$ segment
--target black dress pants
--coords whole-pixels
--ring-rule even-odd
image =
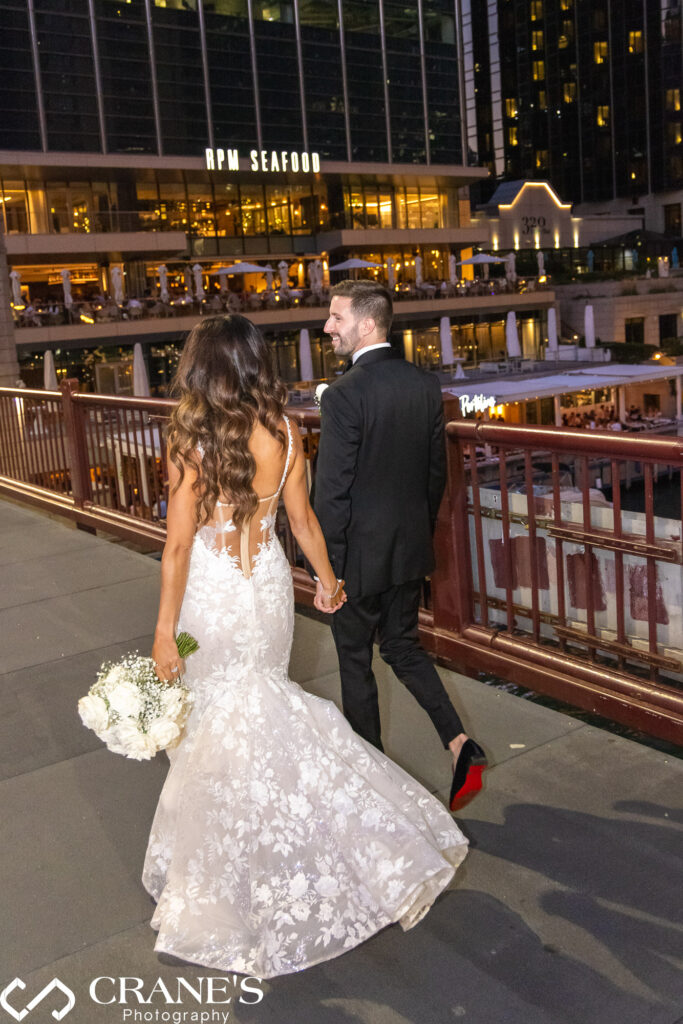
[[[332,630],[339,660],[343,711],[352,728],[370,743],[382,750],[377,684],[372,670],[373,642],[378,634],[380,655],[429,715],[445,748],[454,737],[465,731],[433,664],[418,642],[418,613],[422,580],[415,580],[394,586],[380,594],[351,597],[332,617]]]

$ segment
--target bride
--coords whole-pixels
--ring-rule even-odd
[[[406,930],[416,924],[448,885],[467,851],[467,841],[441,803],[396,764],[354,733],[334,703],[309,694],[287,677],[294,622],[292,575],[273,525],[281,496],[294,537],[325,587],[325,609],[332,614],[344,603],[343,584],[333,576],[322,533],[308,501],[304,452],[297,429],[284,414],[286,389],[273,373],[271,350],[257,329],[243,316],[207,317],[192,330],[181,357],[173,387],[179,400],[170,422],[168,532],[161,568],[161,598],[152,654],[160,680],[169,680],[181,672],[195,699],[179,744],[169,751],[170,769],[156,809],[144,865],[143,884],[157,903],[150,925],[159,932],[154,949],[212,968],[268,978],[302,969],[345,952],[396,921]],[[187,630],[201,645],[182,667],[174,641],[177,630]]]

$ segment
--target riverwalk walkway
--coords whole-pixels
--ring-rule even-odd
[[[221,974],[155,954],[149,921],[154,907],[139,881],[148,832],[167,764],[164,756],[140,763],[112,754],[80,722],[75,708],[103,660],[150,647],[159,587],[159,561],[8,501],[0,501],[0,879],[0,993],[17,977],[26,984],[6,996],[15,1014],[0,1007],[0,1024],[13,1019],[55,977],[74,992],[75,1006],[63,1017],[67,1024],[116,1024],[127,1020],[212,1021],[269,1024],[670,1024],[683,1021],[683,761],[448,671],[440,671],[466,722],[492,757],[483,792],[458,817],[472,848],[451,886],[417,927],[405,933],[395,925],[341,957],[296,974],[263,982],[258,1004],[167,1005],[157,997],[148,1005],[98,1005],[89,997],[89,985],[98,976],[142,978],[144,994],[160,978],[174,991],[178,980]],[[384,666],[378,663],[386,752],[445,801],[449,783],[449,759],[424,713]],[[298,615],[290,675],[314,693],[338,701],[338,673],[328,625]],[[65,997],[55,991],[25,1016],[26,1024],[49,1022]]]

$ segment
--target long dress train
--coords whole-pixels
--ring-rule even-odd
[[[450,881],[467,852],[467,841],[441,803],[401,768],[353,732],[334,703],[308,693],[287,677],[294,622],[291,570],[274,531],[275,512],[291,458],[292,430],[288,420],[289,449],[278,492],[260,500],[258,512],[238,530],[232,521],[232,506],[218,503],[213,521],[195,533],[179,626],[197,638],[201,648],[188,658],[185,682],[194,692],[194,704],[179,745],[168,752],[171,765],[155,814],[144,865],[143,883],[157,903],[151,924],[158,932],[155,949],[207,967],[266,978],[299,970],[347,951],[394,921],[407,930],[418,922]]]

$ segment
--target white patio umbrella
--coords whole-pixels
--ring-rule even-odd
[[[211,276],[227,276],[235,274],[258,273],[264,273],[270,268],[246,262],[239,262],[230,266],[223,267],[211,272]]]
[[[357,258],[350,258],[337,265],[328,268],[332,271],[338,271],[355,269],[380,268],[381,265],[376,263]]]
[[[455,286],[457,283],[457,275],[455,255],[451,253],[448,260],[449,272],[449,281],[451,285]]]
[[[56,372],[53,351],[47,350],[44,354],[43,381],[44,390],[49,391],[55,391],[59,390]]]
[[[506,259],[489,254],[479,253],[474,256],[458,262],[458,265],[484,265],[502,263],[506,262]]]
[[[186,293],[186,298],[191,302],[193,297],[192,284],[192,272],[190,267],[186,266],[184,269],[184,281]]]
[[[262,268],[265,273],[266,279],[266,289],[272,289],[273,285],[273,279],[274,271],[270,264],[268,264]],[[223,282],[222,280],[221,286],[222,288]]]
[[[111,269],[110,277],[111,279],[111,289],[114,300],[118,306],[124,302],[124,293],[121,267],[116,266]]]
[[[454,354],[452,342],[451,325],[449,317],[443,316],[440,320],[440,335],[441,357],[442,365],[452,365],[454,361]]]
[[[393,257],[387,257],[387,286],[390,291],[394,291],[396,284],[394,261]]]
[[[520,358],[522,353],[517,328],[515,313],[511,310],[507,316],[505,332],[507,353],[510,358]]]
[[[594,348],[596,341],[595,337],[594,316],[593,306],[589,304],[585,306],[584,315],[584,332],[586,348]]]
[[[160,298],[163,303],[168,303],[170,300],[170,295],[168,289],[168,280],[167,275],[168,273],[166,265],[161,264],[157,269],[159,274],[160,290]]]
[[[548,311],[548,350],[551,351],[557,352],[558,348],[557,321],[555,308],[551,307]]]
[[[509,283],[515,283],[517,279],[516,268],[516,255],[514,251],[509,253],[505,259],[506,266],[505,273],[505,277]]]
[[[141,344],[136,342],[133,351],[133,395],[141,397],[149,397],[150,393],[149,380]]]
[[[540,249],[537,253],[537,258],[538,274],[539,278],[545,274],[544,254]]]
[[[203,287],[202,272],[202,268],[200,264],[196,263],[192,268],[194,283],[195,293],[197,301],[203,300],[205,296],[205,292]]]
[[[317,294],[321,294],[323,287],[323,281],[324,273],[322,261],[318,259],[313,261],[312,270],[314,273],[314,280],[313,291]]]
[[[73,300],[71,290],[71,286],[70,271],[66,268],[61,271],[64,299],[64,306],[69,310],[73,305]]]
[[[21,292],[21,273],[13,269],[10,273],[12,296],[12,301],[14,306],[22,306],[24,305]]]
[[[313,292],[317,291],[319,287],[317,273],[317,268],[314,261],[308,262],[307,271],[307,275],[309,287]]]
[[[418,287],[423,283],[422,258],[418,255],[415,259],[415,280]]]
[[[299,356],[301,377],[302,381],[309,381],[313,379],[313,367],[309,331],[304,328],[300,330],[299,347]]]
[[[462,364],[458,363],[455,374],[455,379],[465,379],[466,377]]]
[[[280,291],[288,291],[289,289],[288,279],[289,275],[289,265],[284,259],[278,262],[278,272],[280,280]]]

